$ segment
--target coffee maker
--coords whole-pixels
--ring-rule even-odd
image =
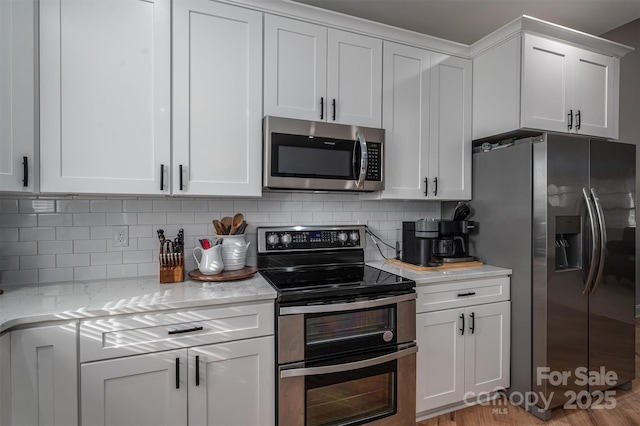
[[[442,264],[433,260],[433,253],[434,243],[437,239],[439,234],[439,226],[438,221],[431,219],[419,219],[418,221],[412,222],[403,222],[401,260],[404,262],[420,266],[439,266]]]
[[[475,230],[476,224],[474,221],[460,220],[438,220],[438,238],[433,244],[433,249],[432,256],[434,261],[446,263],[465,262],[477,260],[473,257],[469,256],[468,247],[468,235]]]

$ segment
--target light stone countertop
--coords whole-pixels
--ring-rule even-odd
[[[504,268],[489,265],[485,265],[474,267],[465,267],[450,269],[431,271],[417,271],[382,261],[366,262],[370,266],[416,281],[417,285],[447,282],[501,276],[512,275],[512,270]]]
[[[92,318],[92,317],[205,306],[220,304],[273,300],[277,297],[277,293],[258,272],[250,278],[225,282],[203,282],[188,279],[181,283],[163,284],[159,282],[158,277],[144,277],[128,279],[113,279],[44,284],[14,285],[3,285],[4,294],[0,295],[0,333],[18,325],[26,325],[49,321]]]

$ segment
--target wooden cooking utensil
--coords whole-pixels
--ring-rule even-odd
[[[230,232],[231,227],[233,219],[231,217],[225,216],[220,221],[223,226],[225,231],[224,230],[223,234],[229,234]]]
[[[229,234],[231,235],[236,234],[236,232],[241,225],[244,220],[244,218],[243,214],[239,213],[238,213],[234,215],[232,222],[231,228]]]
[[[218,235],[224,235],[226,234],[226,230],[223,224],[218,220],[214,219],[213,221],[213,225],[216,233]]]

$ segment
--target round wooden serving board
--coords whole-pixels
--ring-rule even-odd
[[[207,275],[203,274],[197,269],[192,270],[187,273],[189,277],[195,280],[204,281],[219,282],[237,280],[247,278],[257,273],[258,269],[252,266],[245,266],[244,268],[237,270],[228,271],[224,271],[220,273],[212,275]]]

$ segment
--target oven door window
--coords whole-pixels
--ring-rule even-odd
[[[338,353],[345,353],[388,345],[395,345],[397,341],[395,333],[396,329],[396,304],[381,307],[361,310],[323,314],[309,314],[305,316],[305,334],[306,338],[305,355],[306,359]]]
[[[363,424],[378,419],[393,415],[397,412],[396,401],[397,361],[393,360],[376,366],[338,373],[309,376],[305,378],[306,404],[306,426],[355,425]]]
[[[329,179],[352,180],[359,174],[359,164],[356,163],[354,150],[356,146],[355,141],[335,139],[322,137],[311,138],[306,136],[273,133],[271,141],[272,146],[271,175],[281,177],[316,178]]]

